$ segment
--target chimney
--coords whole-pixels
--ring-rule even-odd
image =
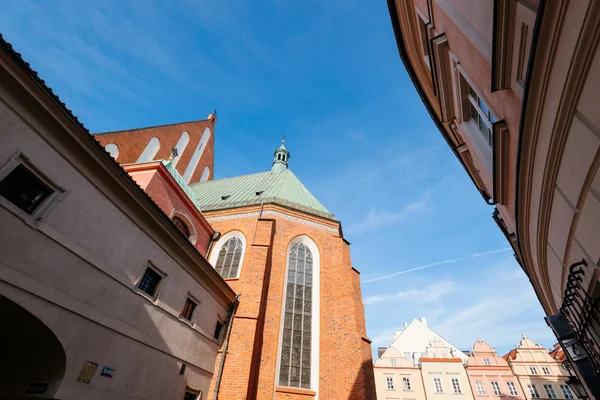
[[[404,322],[403,325],[404,325],[404,329],[406,329],[408,325],[407,322]]]
[[[427,323],[427,321],[425,317],[420,317],[420,321],[423,325],[428,326]]]

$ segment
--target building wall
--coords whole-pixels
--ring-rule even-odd
[[[207,392],[220,342],[212,338],[217,319],[226,319],[234,294],[209,268],[205,262],[122,173],[70,119],[32,82],[0,57],[0,142],[0,170],[5,174],[9,165],[24,157],[45,178],[64,191],[44,214],[34,218],[18,212],[2,197],[0,209],[0,297],[15,303],[24,315],[32,315],[46,325],[62,346],[66,360],[64,376],[56,379],[58,399],[101,399],[182,398],[186,386]],[[149,262],[166,275],[155,301],[136,291],[136,284]],[[188,293],[200,302],[194,324],[188,324],[179,317]],[[95,362],[98,366],[89,383],[76,382],[85,361]],[[12,394],[18,396],[34,377],[21,377]],[[98,375],[104,366],[115,369],[113,378]],[[18,329],[19,321],[4,320],[4,329]],[[179,375],[182,363],[188,367]]]
[[[507,361],[501,357],[499,357],[487,343],[477,341],[467,363],[467,372],[475,399],[501,398],[507,396],[516,399],[525,399],[525,394],[518,380],[514,375]],[[495,395],[491,382],[498,382],[502,395],[500,396]],[[512,382],[517,390],[517,396],[513,396],[510,392],[507,382]],[[477,381],[481,382],[485,391],[485,395],[479,395],[476,384]],[[486,364],[485,359],[489,360],[489,365]]]
[[[168,159],[172,153],[172,148],[176,146],[183,133],[188,131],[189,141],[183,151],[179,148],[179,159],[176,166],[177,171],[183,176],[206,129],[210,130],[210,136],[206,144],[199,161],[189,182],[199,182],[206,166],[210,169],[209,180],[214,178],[214,130],[216,123],[216,117],[212,113],[206,120],[143,128],[99,134],[94,135],[96,139],[104,146],[110,143],[117,144],[119,153],[116,159],[120,164],[135,163],[146,147],[151,139],[155,137],[159,139],[160,145],[158,152],[152,159],[157,160]]]
[[[407,399],[425,399],[425,392],[419,366],[414,364],[412,360],[402,357],[402,354],[393,348],[388,348],[380,358],[376,360],[374,368],[377,396],[378,400]],[[394,388],[388,389],[387,377],[392,377]],[[403,382],[404,377],[410,380],[410,390],[406,389]]]
[[[225,234],[233,230],[241,231],[246,239],[246,247],[239,279],[227,279],[234,290],[241,294],[240,304],[234,320],[231,340],[219,393],[225,398],[238,399],[248,398],[269,399],[304,399],[317,397],[323,399],[374,399],[375,395],[370,342],[366,337],[364,313],[360,289],[359,273],[351,266],[349,246],[339,235],[339,223],[273,205],[264,205],[261,218],[257,218],[259,207],[247,207],[238,209],[203,213],[215,230]],[[306,235],[317,245],[320,256],[320,273],[319,364],[318,387],[311,390],[278,387],[275,381],[284,290],[287,251],[290,241],[300,235]],[[250,382],[248,390],[239,382]]]
[[[172,218],[177,217],[184,221],[191,235],[189,238],[196,248],[202,255],[207,256],[208,248],[213,236],[214,231],[191,200],[160,161],[142,164],[128,165],[124,167],[127,172],[157,204],[165,213]]]
[[[548,398],[543,386],[544,384],[551,385],[557,395],[557,399],[564,399],[565,397],[559,385],[566,385],[566,381],[569,376],[568,372],[563,368],[561,362],[552,358],[548,351],[540,345],[537,345],[529,339],[524,337],[518,346],[506,356],[513,373],[518,379],[526,399],[532,399],[528,384],[534,385],[542,398]],[[544,372],[544,368],[549,369],[548,374]],[[537,374],[530,369],[535,367]]]
[[[460,387],[463,394],[460,398],[469,399],[473,399],[473,395],[465,368],[463,362],[459,359],[433,359],[426,361],[421,360],[421,370],[426,397],[430,399],[456,399],[457,394],[453,393],[453,388],[451,378],[458,378],[460,383]],[[441,378],[443,390],[443,393],[436,393],[433,378],[437,376]]]

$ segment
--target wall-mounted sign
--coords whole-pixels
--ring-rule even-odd
[[[562,342],[564,348],[569,354],[573,362],[587,357],[587,353],[581,344],[575,339],[570,339]]]
[[[90,382],[97,367],[97,364],[89,361],[86,361],[83,366],[78,377],[77,378],[77,382],[83,383],[87,383],[86,384]]]
[[[101,375],[104,376],[112,378],[114,371],[114,369],[109,367],[104,366],[101,372]]]

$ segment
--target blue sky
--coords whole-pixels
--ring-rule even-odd
[[[487,206],[431,121],[400,61],[385,0],[221,1],[188,0],[172,1],[4,1],[0,21],[0,30],[92,132],[98,132],[201,119],[217,108],[215,178],[220,178],[267,170],[283,133],[291,153],[290,168],[317,197],[343,224],[345,236],[352,244],[353,265],[362,272],[362,286],[369,335],[375,347],[386,345],[396,328],[416,317],[425,316],[431,326],[458,347],[468,349],[478,337],[489,342],[503,355],[525,334],[549,348],[554,339],[543,320],[543,313],[528,282],[491,217],[493,208]]]

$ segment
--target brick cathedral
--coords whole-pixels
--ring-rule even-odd
[[[376,399],[370,341],[367,337],[359,274],[351,263],[349,242],[344,239],[340,222],[314,197],[289,168],[291,155],[283,142],[265,162],[267,171],[235,177],[213,180],[215,115],[211,114],[206,120],[101,134],[94,136],[120,164],[143,164],[162,160],[215,232],[205,254],[211,264],[238,296],[232,321],[223,321],[224,338],[216,360],[209,392],[201,399],[341,399],[347,400]]]

